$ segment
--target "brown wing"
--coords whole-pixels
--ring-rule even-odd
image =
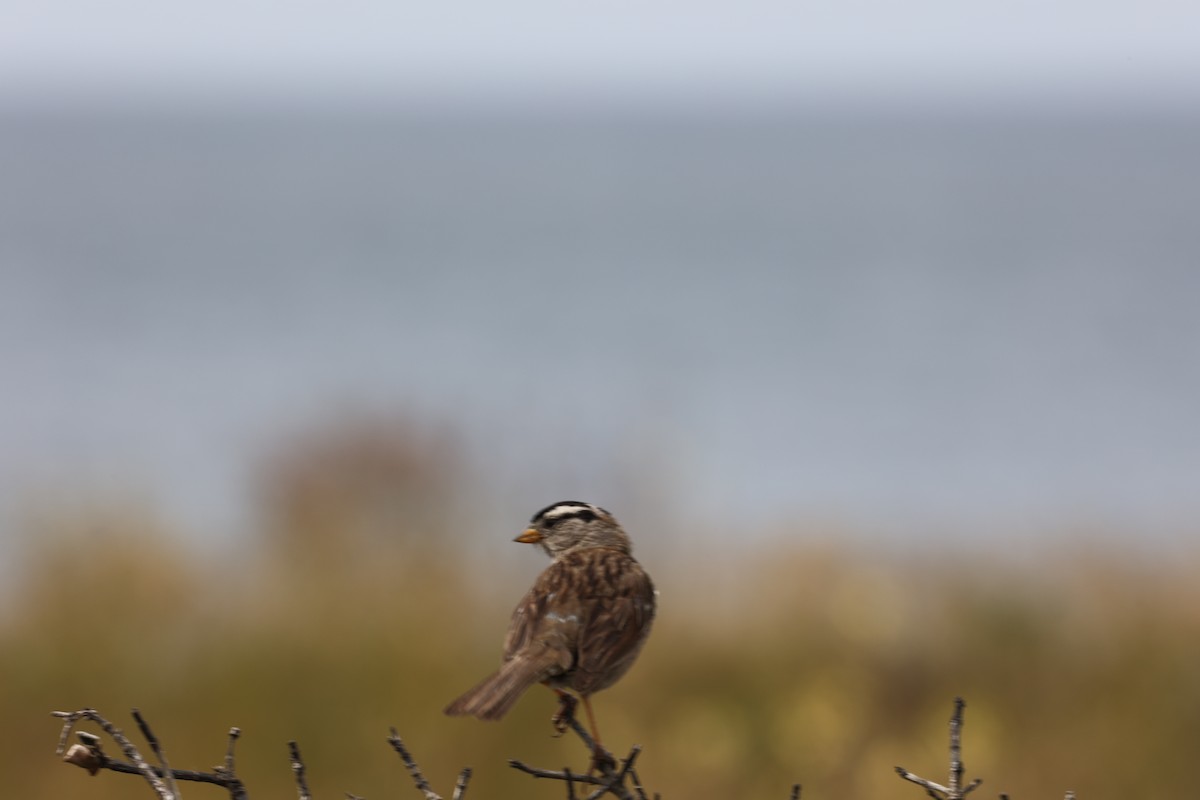
[[[585,590],[587,610],[577,644],[577,658],[571,686],[584,695],[609,687],[626,672],[637,656],[648,634],[655,612],[655,590],[649,577],[638,563],[626,553],[614,550],[596,549],[581,551],[577,554],[584,563],[583,573],[592,577]]]
[[[578,638],[579,621],[583,615],[579,604],[578,593],[571,588],[575,581],[571,571],[562,560],[552,563],[539,577],[514,610],[504,645],[504,661],[510,661],[519,654],[531,655],[548,647],[559,653],[557,674],[570,669],[574,661],[575,644]]]
[[[566,684],[585,695],[609,686],[624,674],[639,653],[655,613],[655,592],[652,582],[638,563],[625,552],[603,548],[591,548],[564,555],[545,570],[514,610],[505,642],[505,662],[521,654],[531,658],[549,648],[556,652],[558,665],[553,674],[571,673]]]

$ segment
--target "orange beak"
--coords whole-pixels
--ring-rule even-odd
[[[534,528],[528,528],[521,534],[514,539],[514,541],[520,543],[535,544],[540,542],[543,538],[542,534]]]

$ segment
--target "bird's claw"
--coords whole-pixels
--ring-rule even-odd
[[[562,736],[569,728],[571,723],[574,719],[574,714],[578,701],[572,696],[564,692],[558,694],[559,704],[559,708],[551,718],[551,722],[555,731],[555,737]]]

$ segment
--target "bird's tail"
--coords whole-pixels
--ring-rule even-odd
[[[519,656],[507,662],[497,671],[455,700],[444,709],[444,713],[451,716],[470,715],[485,720],[499,720],[506,714],[529,687],[549,677],[555,660],[549,652],[543,658],[533,659]]]

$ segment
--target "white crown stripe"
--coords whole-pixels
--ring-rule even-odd
[[[550,509],[543,514],[543,518],[557,518],[576,515],[581,510],[589,510],[597,514],[599,510],[595,506],[583,503],[570,503],[568,504],[561,504]]]

